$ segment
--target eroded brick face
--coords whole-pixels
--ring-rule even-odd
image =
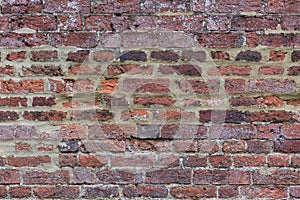
[[[0,15],[0,199],[199,199],[300,199],[300,32],[300,0],[1,0]]]

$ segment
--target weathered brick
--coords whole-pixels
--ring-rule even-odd
[[[141,11],[148,13],[165,12],[186,12],[190,11],[190,5],[188,1],[184,1],[176,0],[171,2],[167,0],[145,0],[141,5]]]
[[[297,51],[293,51],[292,54],[291,58],[292,62],[296,62],[300,61],[300,50],[295,50]]]
[[[234,16],[231,22],[231,29],[234,30],[252,31],[267,30],[275,30],[276,28],[278,23],[275,17],[263,16],[265,17],[256,17],[238,16]]]
[[[7,55],[6,59],[9,61],[16,61],[20,62],[25,60],[26,56],[26,51],[20,51],[16,52],[12,52]]]
[[[66,117],[67,113],[62,111],[50,110],[52,111],[25,111],[23,114],[23,118],[27,120],[38,121],[63,121]]]
[[[13,16],[10,18],[11,22],[11,26],[13,30],[15,30],[23,28],[28,28],[39,31],[52,31],[57,30],[57,20],[55,17],[51,16],[32,16],[21,15],[17,16]]]
[[[297,171],[288,169],[278,169],[265,174],[262,170],[260,170],[254,171],[253,176],[253,182],[254,184],[267,185],[273,184],[286,185],[292,185],[299,184],[299,175]]]
[[[48,172],[40,170],[34,169],[32,170],[26,170],[23,175],[23,181],[25,185],[33,185],[42,184],[46,185],[57,184],[68,184],[69,182],[70,177],[69,176],[69,172],[66,170],[60,170],[53,172]]]
[[[264,67],[260,67],[258,71],[259,71],[260,74],[269,75],[274,75],[283,74],[284,72],[284,68],[280,66],[262,66]]]
[[[92,184],[96,182],[95,174],[94,174],[92,170],[86,169],[77,169],[72,171],[72,183],[77,184]]]
[[[26,0],[22,1],[16,0],[4,0],[2,6],[2,12],[5,13],[38,13],[42,11],[43,7],[42,1],[40,0]]]
[[[288,75],[295,76],[296,76],[300,75],[300,66],[293,66],[289,68],[288,71]]]
[[[170,191],[171,195],[175,197],[176,198],[182,199],[183,198],[193,198],[191,199],[198,198],[216,198],[217,194],[217,190],[215,186],[186,186],[184,187],[172,187]]]
[[[292,93],[296,91],[296,84],[294,80],[290,79],[252,79],[250,80],[249,81],[249,91],[252,92],[264,92],[283,93]]]
[[[94,1],[92,6],[94,14],[95,13],[115,13],[119,14],[126,13],[138,13],[140,10],[139,1],[137,0],[125,0],[121,1],[117,0],[109,0],[107,1]]]
[[[31,197],[31,187],[23,186],[12,186],[14,187],[10,187],[9,192],[11,197],[16,198],[27,198]]]
[[[234,33],[212,33],[208,34],[203,34],[197,35],[197,39],[199,44],[199,46],[203,47],[220,48],[234,48],[241,47],[243,41],[242,37],[238,34]]]
[[[0,46],[4,47],[13,48],[26,47],[30,47],[46,45],[48,44],[48,38],[46,34],[42,33],[6,33],[4,34],[3,34],[0,40]]]
[[[263,7],[264,5],[263,0],[253,0],[255,1],[249,0],[243,0],[239,1],[231,0],[226,0],[218,2],[216,6],[218,11],[221,12],[234,13],[245,12],[249,12],[253,11],[259,13],[263,12]]]
[[[123,188],[123,192],[124,196],[129,198],[138,197],[158,198],[166,198],[168,194],[168,191],[166,187],[164,186],[156,186],[147,185],[143,186],[126,186]]]
[[[79,196],[79,188],[76,186],[41,186],[39,187],[35,187],[33,190],[34,194],[39,198],[45,199],[54,198],[78,198]]]
[[[0,172],[0,183],[3,184],[20,184],[20,174],[18,170],[10,169],[1,169]]]
[[[64,45],[67,46],[75,46],[79,48],[92,48],[96,46],[97,44],[96,38],[96,34],[91,32],[78,32],[74,33],[70,32],[71,33],[56,33],[50,34],[50,45],[55,47],[59,47]]]
[[[81,189],[83,189],[83,197],[88,198],[109,198],[118,197],[119,195],[119,188],[116,186],[85,186]]]
[[[246,186],[241,188],[241,196],[244,198],[250,198],[248,199],[257,198],[273,198],[277,199],[282,198],[287,198],[288,194],[288,190],[287,187],[277,186],[255,186],[249,187],[251,186]]]
[[[240,61],[242,60],[246,61],[250,61],[259,62],[260,61],[262,57],[260,53],[256,51],[252,51],[248,50],[246,51],[242,51],[237,55],[236,60],[236,61]]]
[[[106,184],[121,184],[119,185],[128,184],[134,184],[141,183],[142,179],[142,175],[138,172],[127,171],[119,170],[112,170],[104,169],[102,170],[101,170],[96,173],[98,180],[99,183]]]
[[[159,170],[154,170],[147,172],[146,173],[146,177],[145,181],[146,183],[157,184],[168,184],[172,183],[185,184],[189,184],[191,181],[191,170],[177,169],[157,169]]]
[[[233,160],[235,168],[236,167],[260,167],[265,165],[266,163],[266,156],[262,154],[243,154],[241,155],[237,155],[233,156]]]
[[[274,0],[269,0],[267,6],[266,11],[270,13],[290,13],[288,14],[294,13],[298,13],[298,11],[300,7],[299,2],[299,0],[292,1],[288,1],[280,0],[278,1]]]
[[[78,13],[76,12],[85,13],[90,13],[90,0],[78,0],[70,2],[62,0],[58,1],[54,0],[46,0],[44,4],[44,11],[47,13]]]
[[[59,25],[60,29],[66,31],[75,31],[82,30],[82,19],[80,15],[77,15],[69,14],[67,15],[62,15],[58,16],[59,22],[60,22]]]
[[[34,167],[41,164],[49,163],[51,162],[51,158],[48,156],[31,156],[21,157],[9,156],[8,159],[8,163],[9,165],[17,167],[21,167],[25,166]]]

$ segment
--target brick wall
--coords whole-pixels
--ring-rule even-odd
[[[2,0],[0,22],[1,65],[0,70],[0,143],[0,198],[79,198],[170,198],[221,198],[235,199],[272,198],[277,199],[300,198],[300,94],[300,0],[79,0]]]

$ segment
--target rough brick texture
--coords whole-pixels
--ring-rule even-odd
[[[300,27],[300,0],[2,0],[0,6],[0,145],[0,199],[211,199],[300,199]]]

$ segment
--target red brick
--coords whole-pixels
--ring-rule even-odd
[[[85,13],[90,13],[90,0],[78,0],[70,2],[69,1],[59,0],[60,1],[54,0],[46,0],[44,4],[45,7],[44,10],[47,13],[78,13],[76,12]]]
[[[229,171],[225,170],[220,170],[218,169],[214,170],[210,170],[203,169],[199,170],[195,170],[194,173],[193,178],[194,184],[208,185],[213,184],[227,184],[228,182],[228,177]]]
[[[28,143],[18,142],[16,143],[15,144],[15,150],[23,151],[27,151],[32,150],[32,148],[30,144]]]
[[[33,106],[47,106],[51,107],[51,106],[55,105],[55,97],[48,97],[50,98],[42,97],[33,97],[32,107]]]
[[[265,155],[261,154],[244,154],[240,155],[237,155],[233,156],[233,158],[234,166],[239,167],[255,167],[264,166],[266,163],[266,159]]]
[[[93,59],[98,62],[108,61],[112,61],[114,58],[114,52],[112,51],[103,50],[101,51],[97,51],[93,53]]]
[[[163,30],[182,31],[190,31],[199,32],[203,30],[204,22],[205,19],[204,16],[200,15],[191,15],[193,16],[184,15],[180,16],[176,15],[174,16],[160,16],[157,21],[159,30]]]
[[[300,99],[291,99],[293,100],[288,100],[287,103],[289,105],[295,106],[299,106],[300,104]]]
[[[189,2],[185,1],[176,0],[172,1],[164,0],[145,0],[141,5],[141,11],[144,12],[148,13],[165,12],[187,12],[191,10]]]
[[[247,151],[251,153],[270,153],[272,151],[273,147],[273,143],[272,141],[258,140],[251,140],[247,142]]]
[[[256,127],[250,124],[238,125],[229,124],[225,124],[227,125],[212,125],[209,130],[209,138],[224,139],[248,139],[255,138],[256,134]]]
[[[154,170],[146,172],[146,177],[145,181],[146,183],[157,184],[168,184],[172,183],[185,184],[189,184],[191,181],[191,170],[177,169],[157,169],[159,170]]]
[[[224,143],[223,141],[222,148],[224,152],[233,153],[241,153],[246,152],[246,142],[244,141],[225,141]]]
[[[291,57],[292,62],[296,62],[300,61],[300,50],[295,50],[297,51],[293,51]]]
[[[259,45],[260,43],[260,35],[256,34],[258,33],[252,32],[247,32],[246,35],[246,44],[251,48],[253,48]]]
[[[286,58],[285,57],[286,52],[284,51],[278,50],[280,51],[271,50],[270,53],[269,60],[274,61],[282,61]]]
[[[293,46],[297,44],[295,40],[296,37],[298,37],[294,34],[267,34],[269,35],[264,34],[261,39],[261,43],[263,46],[280,47],[284,47]]]
[[[284,100],[276,96],[264,96],[266,97],[261,96],[263,97],[259,97],[255,100],[257,101],[257,105],[260,107],[272,106],[276,106],[277,107],[282,105]]]
[[[59,164],[62,167],[74,167],[78,165],[78,159],[76,154],[60,154],[58,158]]]
[[[53,110],[49,111],[25,111],[23,114],[23,118],[27,120],[38,121],[63,121],[66,117],[67,113],[65,112]]]
[[[298,186],[292,186],[294,187],[290,187],[290,196],[293,198],[299,198],[300,196],[300,187]]]
[[[141,183],[142,179],[142,175],[138,172],[136,171],[134,172],[130,171],[116,170],[112,170],[105,169],[98,171],[96,174],[98,178],[98,183],[105,184],[122,184],[120,185],[127,184],[134,184]]]
[[[175,152],[196,152],[197,150],[197,143],[194,141],[173,141],[173,148]]]
[[[87,152],[95,153],[104,152],[124,152],[125,150],[125,141],[109,140],[102,140],[100,141],[91,141],[83,142],[84,147]]]
[[[96,182],[96,180],[95,175],[93,171],[88,169],[77,169],[72,171],[72,183],[75,184],[92,184]]]
[[[28,93],[43,92],[44,90],[44,84],[43,80],[21,80],[17,82],[14,81],[10,79],[11,80],[2,80],[1,83],[1,88],[3,93]]]
[[[20,62],[25,60],[26,56],[26,51],[20,51],[16,52],[12,52],[7,55],[6,59],[9,61],[16,61]]]
[[[79,188],[76,186],[41,186],[39,187],[35,187],[33,190],[34,194],[39,198],[43,199],[56,198],[78,198],[79,196]]]
[[[84,29],[87,30],[109,31],[125,31],[126,29],[130,29],[131,23],[128,16],[116,16],[114,17],[105,15],[98,15],[96,16],[89,16],[85,18],[85,25]]]
[[[219,196],[219,198],[237,198],[239,194],[238,187],[236,186],[221,186],[221,188],[220,186],[218,190]]]
[[[43,142],[39,142],[38,147],[37,145],[37,150],[40,151],[53,151],[54,147],[53,145],[49,144],[44,144]]]
[[[83,191],[83,195],[82,196],[86,198],[109,198],[118,197],[119,195],[119,188],[116,186],[86,186],[82,188]]]
[[[113,112],[112,114],[109,110],[105,110],[96,109],[92,110],[73,110],[71,114],[73,121],[80,120],[97,121],[111,121],[109,120],[113,119]]]
[[[288,71],[288,75],[295,76],[296,76],[300,75],[300,66],[293,66],[289,68]]]
[[[264,66],[259,68],[259,72],[260,74],[269,75],[274,75],[283,74],[284,72],[284,68],[280,66]]]
[[[167,79],[148,79],[134,78],[128,79],[130,78],[124,78],[123,83],[123,90],[128,93],[166,93],[170,92],[169,87],[169,82],[171,82]]]
[[[32,16],[21,15],[17,16],[12,16],[10,20],[11,20],[11,26],[13,30],[15,30],[23,28],[27,28],[39,31],[52,31],[57,30],[57,20],[55,17],[51,16]]]
[[[251,67],[249,66],[236,66],[233,65],[229,66],[223,66],[217,67],[217,69],[214,67],[209,68],[208,72],[208,75],[230,75],[245,76],[250,75]]]
[[[10,97],[6,98],[0,98],[0,106],[16,107],[20,107],[19,106],[23,107],[27,107],[27,98],[13,97]]]
[[[13,111],[0,111],[0,120],[1,122],[8,121],[15,121],[19,119],[18,113],[17,113]]]
[[[210,198],[216,198],[217,196],[217,190],[215,186],[187,186],[183,187],[172,187],[170,192],[173,197],[181,199],[183,198],[187,199]]]
[[[2,197],[2,198],[7,196],[6,186],[0,186],[0,197]]]
[[[219,151],[219,148],[217,142],[212,140],[199,140],[198,143],[198,152],[203,153],[215,153]]]
[[[285,140],[281,141],[276,141],[274,147],[274,152],[289,153],[299,153],[300,151],[300,140]]]
[[[38,13],[42,11],[43,7],[42,1],[40,0],[26,0],[22,1],[16,0],[4,0],[2,6],[2,12],[5,13]]]
[[[48,43],[48,38],[46,34],[42,33],[6,33],[2,35],[0,42],[0,46],[5,47],[11,48],[28,47],[32,47],[36,46],[47,45]]]
[[[294,170],[284,169],[278,169],[270,172],[265,173],[262,171],[254,171],[253,176],[253,182],[254,184],[267,185],[277,184],[280,185],[292,185],[299,184],[299,176],[298,172]]]
[[[96,125],[89,126],[88,132],[89,134],[89,139],[96,139],[100,138],[104,139],[122,139],[129,138],[136,135],[136,126],[133,124],[104,124],[98,125],[100,124],[94,124]]]
[[[69,14],[67,15],[63,15],[59,16],[59,26],[61,30],[67,31],[71,31],[82,30],[82,19],[80,15],[73,15]]]
[[[249,16],[251,17],[243,16],[234,16],[231,22],[231,29],[234,30],[252,31],[267,30],[275,30],[277,26],[278,22],[275,17],[267,16],[259,17],[255,17]]]
[[[232,97],[230,100],[231,107],[232,106],[251,106],[256,105],[256,102],[254,98],[252,97],[242,96],[238,96],[240,97]]]
[[[281,19],[281,25],[282,29],[287,30],[300,30],[300,17],[298,16],[282,16]]]
[[[56,51],[41,50],[39,51],[33,51],[31,52],[32,56],[31,60],[36,61],[49,61],[54,60],[58,58],[58,52]]]
[[[271,154],[269,155],[268,156],[268,166],[273,167],[289,167],[290,163],[289,165],[289,155],[285,154]]]
[[[239,79],[229,78],[225,80],[225,88],[226,92],[231,93],[229,94],[236,93],[243,93],[245,90],[245,80],[243,79]]]
[[[207,165],[207,156],[201,155],[188,155],[183,157],[183,166],[188,167],[206,167]]]
[[[109,0],[104,2],[100,1],[93,2],[93,9],[94,13],[112,13],[110,14],[118,13],[122,14],[123,13],[138,13],[140,9],[139,8],[139,1],[137,0],[125,0],[121,1],[117,0]]]
[[[281,134],[285,137],[283,138],[290,139],[300,139],[300,134],[299,136],[300,130],[300,124],[285,124],[281,126]]]
[[[21,186],[12,186],[14,187],[10,187],[9,192],[11,197],[16,198],[27,198],[31,197],[31,187]]]
[[[225,1],[220,1],[216,6],[218,11],[221,12],[235,13],[244,12],[250,12],[252,11],[260,13],[263,12],[263,8],[264,4],[263,0],[253,0],[255,1],[249,0],[242,0],[238,1],[232,0],[223,0]]]
[[[275,198],[273,199],[287,198],[288,194],[288,191],[286,187],[278,186],[255,186],[251,187],[247,186],[242,188],[241,189],[241,196],[244,198],[250,199],[257,198]]]
[[[0,183],[3,184],[20,184],[20,174],[18,170],[10,169],[1,169],[0,172],[0,178],[1,176]]]
[[[159,198],[166,198],[168,194],[168,190],[167,190],[166,186],[159,186],[143,185],[141,186],[126,186],[123,188],[123,192],[124,196],[129,198],[138,197],[142,197]]]
[[[153,105],[172,106],[175,102],[176,101],[171,98],[173,97],[168,96],[158,96],[156,97],[134,97],[133,102],[134,104],[139,105],[148,106],[146,107]]]
[[[154,30],[156,27],[156,17],[154,16],[135,16],[133,22],[133,27],[134,25],[135,29],[140,30]]]
[[[204,81],[200,80],[177,80],[176,82],[180,90],[184,92],[188,92],[200,94],[211,94],[218,93],[220,88],[220,81],[216,79],[212,79]]]
[[[49,172],[33,169],[35,170],[26,170],[23,175],[23,181],[25,185],[31,185],[42,184],[46,185],[61,184],[68,184],[69,182],[70,177],[69,176],[69,172],[65,170],[58,170],[54,172]]]
[[[87,59],[88,61],[88,57],[90,52],[89,50],[79,50],[75,52],[69,52],[68,55],[67,61],[82,62],[86,61]]]
[[[215,59],[219,59],[230,60],[230,56],[229,53],[222,51],[212,51],[211,54],[212,58]]]
[[[87,133],[86,128],[84,125],[76,124],[70,124],[66,125],[61,125],[60,129],[58,130],[53,131],[50,133],[45,133],[45,132],[40,135],[41,138],[54,139],[71,139],[69,140],[76,139],[82,139],[87,137]]]
[[[12,66],[7,65],[4,67],[0,67],[0,75],[13,75],[14,73],[14,67]]]
[[[79,48],[92,48],[96,46],[97,44],[96,37],[96,33],[88,32],[78,32],[74,33],[70,32],[71,33],[56,33],[50,34],[50,45],[55,47],[66,46],[75,46]]]
[[[247,51],[243,51],[239,52],[237,56],[236,57],[236,61],[242,61],[255,62],[259,62],[262,58],[261,53],[256,51],[246,50]]]
[[[1,17],[0,18],[0,24],[1,22],[0,29],[2,31],[9,31],[9,18],[5,16]]]
[[[227,16],[213,15],[215,16],[211,16],[207,18],[207,29],[210,30],[214,31],[223,30],[228,30],[228,27],[230,23],[230,18]]]
[[[80,154],[79,157],[79,159],[81,166],[88,167],[100,167],[106,164],[107,163],[107,159],[101,156],[97,156],[89,154],[85,155],[87,154]]]
[[[233,33],[210,33],[208,34],[203,34],[197,35],[197,39],[199,44],[199,46],[203,47],[220,48],[232,48],[241,47],[243,41],[239,34]]]
[[[191,60],[195,60],[201,62],[205,61],[206,59],[206,52],[204,51],[195,51],[189,50],[185,50],[183,51],[182,52],[181,58],[182,57],[184,59],[191,61]]]
[[[21,157],[9,156],[8,159],[8,164],[12,166],[19,167],[28,166],[30,167],[34,167],[43,164],[49,163],[51,162],[51,158],[48,156],[31,156]]]
[[[165,124],[161,129],[161,137],[164,139],[195,139],[206,138],[207,136],[207,128],[204,126],[178,124]]]
[[[295,13],[299,13],[298,10],[300,9],[299,0],[291,1],[278,0],[280,1],[273,0],[269,0],[271,1],[268,1],[268,5],[267,6],[266,11],[270,13],[289,13],[287,14]]]
[[[227,168],[231,166],[232,165],[231,156],[227,155],[217,155],[213,156],[210,156],[208,159],[209,161],[212,166],[212,167],[217,168]]]
[[[262,111],[258,111],[250,112],[248,111],[244,114],[246,114],[246,121],[251,122],[269,122],[274,123],[285,122],[289,122],[293,121],[292,117],[292,113],[286,111],[282,111],[278,110],[279,111],[271,110],[268,112]]]
[[[296,92],[296,84],[294,80],[290,79],[251,79],[249,82],[249,91],[252,92],[264,92],[283,93],[291,93]]]
[[[111,93],[117,90],[118,88],[118,79],[108,79],[101,81],[100,85],[100,89],[99,91],[103,93]]]
[[[60,66],[48,65],[32,65],[32,66],[27,68],[23,67],[22,70],[24,76],[34,76],[38,75],[55,76],[60,76],[64,75],[64,74],[61,67]]]

